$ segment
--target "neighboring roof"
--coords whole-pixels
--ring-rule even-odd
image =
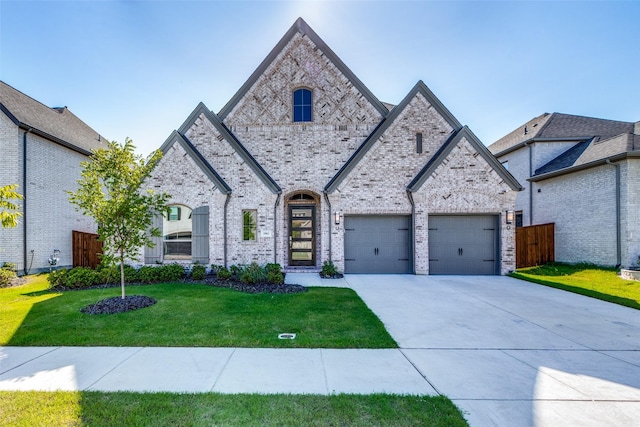
[[[422,94],[437,112],[455,131],[461,130],[462,126],[459,122],[422,81],[419,81],[406,96],[403,101],[390,111],[388,117],[384,119],[354,153],[333,178],[328,183],[325,187],[324,191],[328,193],[332,193],[348,175],[363,157],[409,104],[417,95],[418,93]]]
[[[299,32],[310,39],[317,47],[338,69],[355,87],[380,113],[383,117],[387,115],[388,111],[384,104],[377,99],[373,94],[342,61],[314,31],[309,26],[302,18],[298,18],[292,26],[238,91],[220,111],[218,116],[222,122],[246,94],[291,40],[295,34]]]
[[[519,183],[504,167],[489,151],[486,146],[482,143],[468,127],[465,126],[453,134],[441,147],[425,166],[407,186],[407,190],[411,192],[416,192],[433,173],[437,168],[447,157],[458,143],[465,138],[506,183],[515,191],[520,191],[524,189]]]
[[[50,108],[1,81],[0,82],[0,110],[5,114],[18,126],[23,129],[28,130],[61,145],[87,155],[91,154],[91,150],[107,147],[107,140],[72,113],[67,107],[57,108]]]
[[[182,147],[192,159],[214,184],[219,191],[223,194],[229,194],[233,191],[227,184],[188,139],[183,135],[174,130],[167,140],[163,144],[160,149],[165,155],[175,142],[179,143]]]
[[[489,150],[497,156],[502,155],[519,148],[529,142],[558,140],[559,141],[584,141],[596,137],[600,139],[606,139],[624,133],[633,133],[634,123],[602,119],[558,113],[545,113],[542,115],[534,118],[489,146]]]
[[[273,194],[280,194],[282,191],[279,186],[231,132],[222,122],[217,115],[207,108],[201,101],[198,105],[177,131],[181,134],[186,134],[187,130],[192,127],[199,116],[203,114],[246,163],[270,190]],[[193,148],[199,155],[201,155],[194,146]]]
[[[533,177],[528,180],[534,182],[539,181],[605,164],[611,162],[615,162],[630,158],[640,158],[640,135],[636,134],[624,133],[608,139],[597,141],[595,137],[593,140],[580,143],[570,149],[536,171]]]

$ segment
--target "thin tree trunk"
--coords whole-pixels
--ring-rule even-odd
[[[121,291],[122,295],[121,297],[124,301],[125,297],[125,288],[124,269],[124,261],[122,256],[121,255],[120,264],[121,286]]]

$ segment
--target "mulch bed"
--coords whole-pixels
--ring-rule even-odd
[[[190,279],[181,280],[182,283],[205,284],[211,286],[231,289],[241,292],[255,294],[260,293],[283,294],[292,294],[306,292],[307,288],[301,285],[289,284],[273,284],[269,283],[253,284],[247,284],[233,278],[226,280],[219,280],[214,275],[209,275],[202,281],[194,281]],[[136,310],[156,304],[156,300],[146,296],[134,295],[132,296],[126,296],[124,300],[120,297],[114,297],[101,300],[94,304],[84,307],[80,311],[87,314],[113,314]],[[120,287],[120,283],[110,283],[84,288],[72,288],[57,287],[54,289],[60,291],[92,289],[100,289],[116,287]],[[147,285],[140,283],[132,283],[126,285]]]

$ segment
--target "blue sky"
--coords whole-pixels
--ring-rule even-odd
[[[121,142],[131,136],[141,155],[159,147],[174,129],[178,128],[200,101],[218,113],[299,16],[303,18],[381,101],[398,104],[418,80],[423,80],[451,112],[487,145],[534,117],[545,112],[559,112],[626,121],[640,121],[640,2],[573,2],[285,1],[0,1],[0,79],[49,106],[68,106],[70,110],[107,138]]]

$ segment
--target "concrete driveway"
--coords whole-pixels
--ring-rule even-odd
[[[401,351],[436,391],[449,397],[461,408],[472,426],[640,426],[640,311],[507,277],[473,276],[348,275],[345,280],[380,318],[401,347]]]

